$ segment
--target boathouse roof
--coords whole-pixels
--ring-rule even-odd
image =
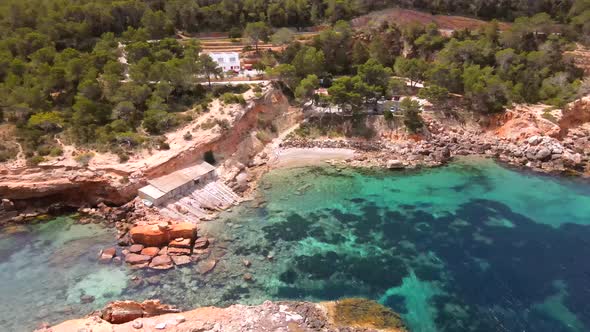
[[[154,187],[160,191],[165,193],[169,192],[186,184],[199,178],[204,175],[209,173],[215,170],[215,167],[206,162],[199,163],[200,164],[177,171],[161,177],[154,179],[148,181],[149,184]]]

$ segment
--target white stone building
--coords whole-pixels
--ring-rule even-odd
[[[222,68],[224,72],[230,71],[239,72],[241,69],[240,58],[238,52],[211,52],[207,54]]]

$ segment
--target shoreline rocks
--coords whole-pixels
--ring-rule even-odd
[[[475,155],[489,157],[515,166],[528,168],[538,172],[590,176],[590,133],[577,134],[575,138],[567,138],[562,141],[548,136],[532,136],[523,140],[496,137],[487,135],[480,131],[470,131],[452,128],[446,129],[441,128],[439,124],[432,122],[427,124],[430,136],[418,141],[411,140],[388,142],[377,141],[359,142],[352,142],[345,140],[290,138],[281,145],[286,148],[354,148],[357,152],[357,156],[346,162],[352,166],[367,167],[378,167],[390,169],[398,169],[439,166],[448,162],[455,156]]]
[[[156,270],[165,270],[173,268],[175,266],[182,266],[198,260],[199,250],[206,248],[209,242],[207,238],[203,237],[197,237],[197,225],[190,223],[168,223],[161,222],[156,224],[140,225],[136,225],[129,230],[130,237],[133,244],[122,250],[122,255],[126,263],[133,269],[150,268]],[[116,248],[110,248],[101,251],[99,261],[103,263],[107,263],[111,262],[116,254]]]
[[[250,306],[236,304],[225,308],[211,307],[204,307],[182,312],[172,307],[163,305],[157,301],[146,301],[142,303],[127,301],[119,301],[111,303],[95,316],[67,321],[52,327],[42,327],[36,332],[59,332],[88,330],[99,331],[114,330],[122,332],[129,332],[141,330],[150,331],[158,330],[169,331],[241,331],[245,332],[264,331],[329,331],[374,332],[382,331],[399,332],[406,332],[407,330],[403,321],[397,313],[373,301],[362,299],[343,299],[338,301],[317,303],[286,301],[277,302],[265,301],[262,305]],[[154,307],[156,311],[151,311],[149,302],[155,302]]]

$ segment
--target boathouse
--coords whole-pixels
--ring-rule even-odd
[[[205,161],[200,164],[183,169],[161,177],[153,179],[148,181],[148,185],[139,189],[138,196],[145,201],[157,206],[170,199],[176,196],[182,196],[193,190],[198,185],[208,183],[216,178],[215,167]]]

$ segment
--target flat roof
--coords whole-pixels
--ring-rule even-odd
[[[214,171],[215,167],[206,162],[202,162],[202,163],[194,166],[183,169],[161,177],[154,179],[148,181],[149,184],[161,191],[165,193],[169,192],[210,172]]]
[[[239,57],[239,53],[237,52],[205,52],[205,53],[210,55],[210,56],[214,55],[221,56],[234,56]]]
[[[139,189],[139,191],[154,199],[158,199],[164,196],[166,194],[155,187],[151,185],[147,185]]]

